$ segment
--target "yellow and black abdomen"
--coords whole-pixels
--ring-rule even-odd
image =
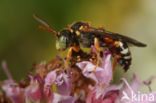
[[[120,55],[117,61],[118,61],[118,62],[122,67],[123,65],[123,68],[126,72],[128,70],[131,64],[131,54],[129,49],[127,43],[119,41],[118,40],[119,45],[120,46],[116,47],[116,53],[118,53]]]
[[[131,54],[128,46],[126,42],[114,40],[106,37],[105,37],[103,38],[105,43],[107,44],[106,47],[108,47],[108,48],[114,57],[115,57],[116,55],[118,64],[120,64],[126,72],[129,68],[131,64]]]

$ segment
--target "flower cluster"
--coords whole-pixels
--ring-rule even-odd
[[[8,77],[8,80],[2,81],[1,86],[2,90],[4,90],[0,92],[0,103],[12,103],[10,102],[17,103],[156,103],[156,92],[152,92],[150,85],[154,77],[151,78],[147,81],[141,82],[137,79],[136,75],[134,75],[130,84],[129,84],[125,78],[121,78],[122,82],[118,85],[110,84],[113,79],[113,74],[111,60],[111,55],[105,48],[100,59],[100,64],[94,72],[96,60],[96,53],[90,53],[90,55],[84,53],[80,53],[80,56],[76,54],[76,58],[72,58],[70,62],[71,64],[64,70],[64,59],[57,56],[57,58],[49,63],[43,62],[39,64],[35,64],[33,68],[35,69],[35,74],[28,73],[28,79],[22,79],[22,81],[18,83],[14,81],[10,73],[9,72],[5,62],[3,62],[3,68],[6,73]],[[147,85],[150,91],[147,95],[147,97],[142,97],[141,91],[138,94],[139,88],[143,85]]]

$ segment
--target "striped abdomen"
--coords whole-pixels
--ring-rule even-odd
[[[117,61],[121,66],[123,66],[123,68],[126,72],[128,70],[131,64],[131,54],[129,49],[127,43],[119,41],[118,40],[119,46],[115,46],[115,48],[116,48],[114,52],[116,54],[114,55],[119,55],[119,59],[118,57]]]
[[[118,57],[117,62],[122,66],[125,71],[127,71],[129,68],[131,64],[131,55],[130,51],[126,42],[118,41],[108,38],[105,37],[103,38],[105,43],[106,43],[106,48],[107,46],[114,57],[117,56]]]

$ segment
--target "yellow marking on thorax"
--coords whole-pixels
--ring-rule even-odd
[[[85,27],[81,26],[80,25],[79,30],[81,30]]]
[[[73,33],[74,32],[73,29],[70,29],[70,32]]]
[[[76,35],[79,36],[80,34],[80,32],[78,31],[76,31]]]

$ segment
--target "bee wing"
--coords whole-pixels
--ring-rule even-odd
[[[109,37],[119,40],[129,43],[135,46],[142,47],[146,47],[147,45],[141,42],[129,37],[118,34],[118,33],[107,32],[102,35],[107,35]]]
[[[131,44],[135,46],[142,47],[146,47],[147,45],[136,40],[126,36],[121,35],[117,33],[115,33],[109,32],[103,29],[101,30],[102,29],[88,28],[87,27],[88,31],[88,32],[93,33],[96,35],[100,35],[103,36],[117,40],[123,41]]]

